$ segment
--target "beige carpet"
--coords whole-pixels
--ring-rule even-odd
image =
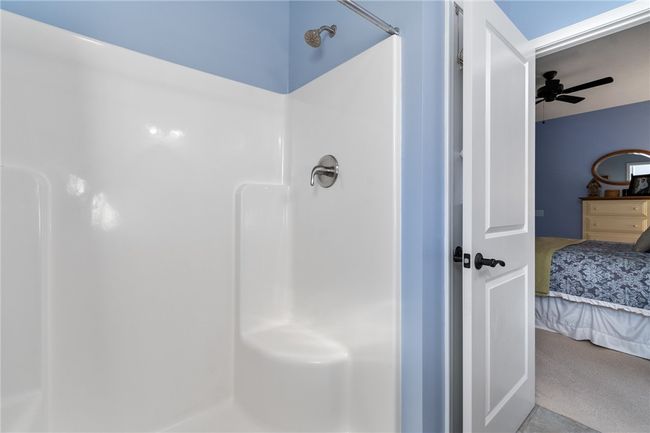
[[[603,433],[613,433],[650,432],[650,361],[597,346],[585,341],[576,341],[562,335],[544,331],[536,330],[536,394],[537,404],[588,426]]]

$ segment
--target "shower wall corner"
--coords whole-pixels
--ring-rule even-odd
[[[285,185],[245,185],[239,192],[239,297],[240,331],[236,338],[235,398],[275,431],[372,431],[398,431],[400,427],[400,339],[401,91],[400,38],[391,37],[288,95],[285,157]],[[340,176],[329,189],[309,185],[309,173],[323,155],[332,154],[340,161]],[[308,417],[302,420],[297,411]]]

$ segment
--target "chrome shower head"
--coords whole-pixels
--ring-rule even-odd
[[[337,25],[333,25],[331,26],[322,26],[318,29],[312,29],[305,32],[304,38],[306,43],[312,47],[317,48],[321,45],[321,38],[320,34],[324,31],[328,32],[330,38],[336,34]]]

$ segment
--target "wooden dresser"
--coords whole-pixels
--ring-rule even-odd
[[[643,232],[649,227],[650,197],[591,198],[593,197],[581,198],[583,215],[582,228],[582,238],[587,239],[620,242],[634,243]]]

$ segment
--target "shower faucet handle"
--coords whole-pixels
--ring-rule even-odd
[[[339,172],[338,162],[334,156],[330,155],[325,155],[320,159],[318,164],[311,171],[310,185],[314,187],[316,179],[321,187],[328,188],[336,182]]]
[[[337,173],[336,169],[331,168],[319,165],[317,165],[312,169],[311,176],[310,185],[313,186],[315,185],[315,178],[317,175],[319,176],[323,175],[332,177],[336,175]],[[320,180],[319,178],[319,183],[321,183]]]

